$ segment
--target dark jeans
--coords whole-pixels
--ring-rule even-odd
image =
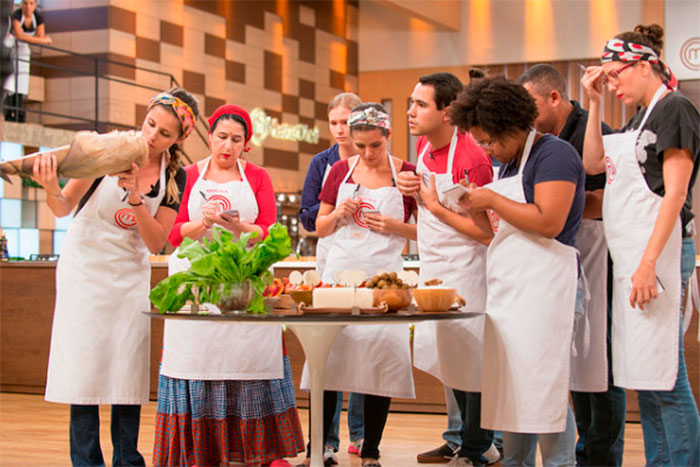
[[[379,446],[388,415],[391,398],[380,396],[365,394],[363,406],[364,430],[364,441],[362,446],[361,457],[379,459]],[[338,392],[334,391],[324,391],[323,440],[327,439],[332,423],[337,401]],[[307,457],[309,457],[311,451],[310,442],[307,445]]]
[[[596,393],[591,393],[571,391],[577,429],[579,437],[575,447],[577,465],[586,466],[620,466],[622,463],[626,409],[626,397],[625,390],[614,385],[612,369],[612,349],[611,340],[612,318],[612,279],[613,263],[608,254],[608,278],[607,297],[608,301],[607,320],[607,334],[606,338],[608,365],[608,388],[606,392]]]
[[[105,464],[100,446],[99,423],[99,409],[97,405],[71,405],[70,416],[70,445],[71,461],[74,466],[104,466]],[[137,450],[141,405],[113,405],[111,415],[111,435],[113,447],[112,465],[117,466],[145,466],[145,461]]]
[[[481,455],[489,449],[494,439],[494,432],[490,430],[485,430],[481,428],[480,418],[481,408],[481,392],[466,392],[453,389],[454,394],[462,416],[462,443],[459,452],[459,457],[467,457],[476,465],[481,465]]]

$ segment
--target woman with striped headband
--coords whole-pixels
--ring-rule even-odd
[[[687,289],[686,283],[695,266],[691,205],[691,191],[697,175],[700,156],[700,115],[689,100],[674,90],[676,81],[670,70],[660,59],[663,29],[656,24],[649,26],[637,26],[633,32],[624,32],[607,42],[601,58],[601,66],[589,67],[581,81],[590,99],[590,111],[584,146],[584,163],[587,173],[606,171],[607,177],[603,206],[603,216],[606,238],[614,266],[612,347],[613,373],[616,386],[637,389],[647,465],[700,465],[700,418],[690,387],[684,358],[682,296]],[[600,128],[602,91],[604,85],[625,104],[642,107],[617,134],[602,136]],[[686,308],[686,323],[693,311]]]
[[[111,429],[113,447],[112,465],[144,465],[144,460],[137,448],[141,406],[149,399],[150,321],[141,311],[149,309],[150,269],[148,254],[159,252],[165,244],[176,216],[185,182],[185,174],[178,164],[177,146],[191,133],[198,111],[197,100],[185,91],[176,88],[155,97],[150,102],[141,130],[148,144],[148,158],[143,167],[97,179],[72,179],[61,190],[56,173],[56,160],[53,154],[44,155],[34,166],[34,177],[46,189],[48,205],[55,215],[63,218],[79,206],[68,230],[56,271],[56,304],[53,325],[46,392],[46,401],[70,404],[70,444],[71,460],[74,465],[104,465],[99,436],[99,404],[112,404]]]
[[[408,225],[409,218],[416,215],[416,203],[413,197],[402,195],[396,186],[397,173],[404,171],[415,171],[415,165],[392,156],[386,148],[391,136],[391,120],[384,107],[377,103],[364,103],[353,108],[347,121],[358,155],[334,163],[319,197],[321,204],[316,221],[317,234],[321,237],[333,234],[334,240],[329,249],[323,275],[323,283],[338,283],[338,273],[344,270],[363,270],[369,277],[381,271],[398,272],[403,270],[402,253],[407,239],[416,240],[416,224]],[[327,363],[325,382],[323,440],[327,439],[336,405],[337,390],[363,394],[364,440],[360,453],[363,467],[379,467],[379,448],[392,397],[415,398],[410,357],[409,330],[405,325],[385,325],[381,326],[348,326],[339,333],[332,346]],[[301,384],[302,389],[308,389],[308,374],[305,370]]]
[[[158,405],[153,462],[155,466],[227,465],[232,462],[250,465],[290,465],[282,458],[296,456],[303,448],[303,436],[298,414],[290,365],[280,326],[187,322],[168,319],[164,328],[163,355],[159,378]],[[222,105],[209,118],[209,156],[186,168],[187,182],[182,201],[170,238],[172,246],[180,246],[184,236],[196,239],[209,235],[214,225],[227,229],[237,237],[243,232],[258,232],[255,242],[265,237],[269,227],[276,219],[276,205],[271,178],[267,170],[243,158],[253,134],[251,118],[246,110],[236,105]],[[177,251],[170,256],[169,274],[190,268],[189,260],[177,257]]]

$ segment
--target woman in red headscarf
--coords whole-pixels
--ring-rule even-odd
[[[227,465],[231,462],[259,465],[290,465],[281,459],[295,456],[305,448],[297,410],[291,371],[280,326],[174,321],[166,320],[164,332],[163,358],[160,371],[153,461],[154,465]],[[253,241],[263,238],[276,218],[276,207],[271,179],[266,170],[243,159],[253,132],[250,116],[244,109],[234,105],[223,105],[209,119],[209,136],[210,156],[186,168],[187,182],[180,209],[169,239],[174,246],[179,246],[184,237],[199,238],[208,235],[215,224],[239,237],[242,232],[255,231],[259,234]],[[170,274],[189,268],[188,259],[178,258],[176,251],[170,258],[169,270]]]

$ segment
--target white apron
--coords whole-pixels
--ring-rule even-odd
[[[551,433],[565,431],[569,390],[570,348],[573,330],[578,271],[576,249],[549,238],[519,230],[500,217],[498,229],[488,249],[487,264],[487,282],[488,290],[484,336],[482,383],[482,428],[520,433]],[[495,181],[489,186],[493,191],[517,202],[526,203],[522,182],[522,174],[534,142],[535,130],[531,130],[525,146],[517,175]]]
[[[585,312],[574,337],[574,345],[576,349],[576,355],[571,358],[571,390],[583,392],[605,392],[608,388],[607,329],[607,279],[608,271],[607,248],[602,220],[583,219],[576,237],[576,244],[580,254],[580,258],[584,276],[588,285],[590,297],[585,306]]]
[[[642,174],[635,152],[637,139],[656,103],[666,88],[663,84],[657,91],[646,112],[638,130],[603,137],[605,151],[607,180],[603,205],[603,216],[606,238],[614,264],[613,313],[612,338],[613,372],[615,384],[625,388],[643,390],[671,390],[676,381],[678,367],[681,279],[680,266],[682,235],[680,216],[656,264],[656,275],[666,290],[641,309],[630,307],[631,278],[638,266],[653,230],[663,198],[650,190]]]
[[[409,329],[405,324],[386,325],[349,325],[338,334],[330,351],[325,374],[325,389],[400,398],[415,398],[410,352]],[[384,215],[403,221],[404,217],[403,197],[395,186],[368,189],[358,185],[346,182],[359,161],[357,156],[340,186],[336,206],[354,195],[363,200],[352,221],[335,231],[335,240],[329,252],[327,264],[323,276],[323,282],[335,284],[337,271],[362,268],[370,276],[381,270],[390,271],[401,271],[403,265],[401,255],[406,240],[398,235],[387,235],[373,232],[365,226],[361,212],[368,209],[378,209]],[[305,363],[301,384],[302,389],[309,389],[307,365]],[[394,181],[396,173],[390,154],[389,159]]]
[[[326,262],[327,254],[333,242],[333,234],[323,237],[318,237],[316,245],[316,271],[322,276]],[[322,188],[326,181],[330,171],[332,167],[330,164],[327,164],[322,181],[321,186]]]
[[[160,373],[171,378],[201,380],[252,380],[279,379],[283,377],[283,362],[281,326],[215,322],[211,323],[174,320],[165,320],[163,354]],[[252,223],[258,216],[258,207],[256,198],[247,180],[239,158],[238,165],[242,180],[225,183],[217,183],[204,179],[211,160],[209,158],[191,190],[188,205],[190,220],[200,220],[202,207],[206,202],[199,192],[204,193],[208,200],[213,200],[220,204],[223,210],[238,209],[241,222]],[[176,257],[179,249],[169,256],[169,274],[189,269],[189,259]],[[206,304],[211,311],[220,312],[213,304]]]
[[[4,46],[12,49],[11,58],[13,67],[17,67],[16,74],[10,74],[7,78],[4,84],[4,89],[9,93],[15,93],[28,95],[29,89],[29,79],[31,51],[28,43],[21,41],[17,41],[13,34],[12,19],[8,18],[10,25],[9,31],[4,40]],[[32,23],[34,31],[24,33],[29,36],[35,36],[37,27],[35,15],[32,15]],[[19,23],[23,26],[25,19],[23,12]],[[17,61],[15,57],[15,42],[17,45]],[[17,90],[15,90],[15,80],[17,80]]]
[[[105,176],[87,202],[70,223],[56,271],[56,306],[54,315],[45,400],[52,402],[86,405],[109,404],[144,404],[148,402],[150,367],[150,319],[142,313],[150,309],[149,295],[151,270],[148,257],[149,251],[138,232],[134,213],[126,201],[122,201],[124,192],[117,184],[118,178]],[[154,198],[146,196],[143,201],[151,215],[155,215],[166,192],[165,171],[167,164],[165,158],[161,163],[158,195]]]
[[[483,311],[486,303],[486,246],[462,234],[436,217],[423,205],[418,206],[418,246],[420,258],[420,283],[432,278],[440,278],[445,286],[456,288],[458,293],[467,301],[463,311]],[[484,317],[448,322],[424,322],[415,324],[413,362],[415,367],[432,375],[449,387],[471,392],[480,391]],[[466,214],[461,207],[444,196],[442,192],[453,184],[452,170],[458,138],[456,127],[450,145],[446,173],[435,175],[435,181],[441,204],[456,213]],[[429,172],[423,161],[428,144],[418,158],[418,172]]]

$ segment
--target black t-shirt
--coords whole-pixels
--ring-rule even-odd
[[[581,157],[583,153],[583,148],[588,117],[588,111],[582,108],[576,100],[571,101],[574,107],[570,113],[565,124],[558,137],[570,143],[576,150]],[[600,174],[592,175],[586,174],[585,181],[585,191],[592,191],[605,188],[606,179],[605,172]],[[613,130],[605,123],[601,121],[602,133],[604,135],[613,133]]]
[[[22,9],[17,9],[12,13],[11,18],[13,20],[18,20],[21,24],[22,30],[26,33],[31,33],[37,31],[32,22],[28,27],[22,20]],[[33,15],[36,21],[36,26],[38,29],[38,26],[45,23],[43,16],[36,10]],[[10,30],[13,31],[13,29]]]
[[[585,203],[584,170],[581,158],[569,143],[552,135],[543,135],[533,146],[530,155],[524,168],[522,182],[525,196],[527,203],[534,203],[534,189],[536,184],[551,181],[569,181],[576,185],[575,195],[564,227],[560,233],[556,236],[556,240],[570,246],[575,246],[575,237],[580,227]],[[501,167],[500,178],[515,176],[518,172],[517,158]]]
[[[700,158],[700,114],[690,101],[679,92],[674,92],[668,94],[657,102],[638,138],[635,151],[640,167],[648,186],[652,191],[660,196],[664,196],[665,191],[662,166],[663,162],[663,150],[676,148],[689,150],[694,163],[685,203],[681,213],[682,222],[684,227],[694,216],[691,212],[692,202],[692,189],[698,173],[698,162]],[[620,131],[636,130],[640,124],[646,109],[642,107]]]
[[[162,206],[170,208],[177,212],[180,206],[180,202],[186,186],[186,171],[181,167],[179,167],[175,175],[175,180],[179,191],[179,195],[174,202],[169,202],[167,192],[163,198],[159,206]],[[82,209],[92,195],[103,179],[105,177],[98,177],[93,183],[87,192],[80,201],[76,213]],[[152,198],[156,197],[160,189],[160,179],[158,179],[155,185],[151,185],[151,191],[145,195]],[[170,178],[169,171],[166,168],[165,179],[166,188]]]

